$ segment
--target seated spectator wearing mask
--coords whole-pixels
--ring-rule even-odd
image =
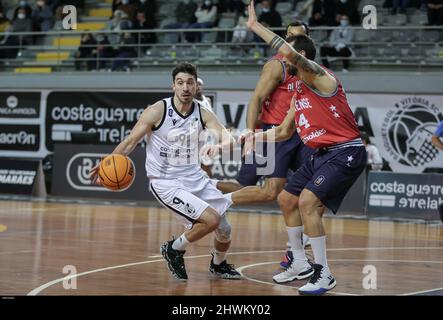
[[[353,54],[348,45],[353,40],[354,36],[354,31],[349,28],[349,17],[345,15],[342,15],[340,21],[340,26],[333,31],[330,36],[329,46],[324,46],[320,48],[320,52],[322,59],[322,63],[326,68],[330,68],[329,62],[327,58],[328,56],[337,57],[344,57],[348,58]],[[348,72],[349,66],[350,63],[348,59],[343,59],[343,72]]]
[[[190,28],[194,29],[205,28],[212,28],[214,25],[217,18],[217,14],[218,10],[217,6],[214,4],[212,0],[204,0],[202,5],[199,6],[195,13],[196,20],[198,21],[188,26]],[[187,39],[191,41],[197,39],[198,42],[201,41],[201,33],[196,35],[192,35]]]
[[[32,20],[26,16],[26,10],[24,7],[20,7],[17,13],[17,17],[12,21],[13,32],[32,32]],[[33,43],[32,36],[30,35],[20,35],[19,37],[19,41],[23,44],[31,44]]]
[[[32,14],[31,14],[34,24],[38,26],[40,32],[41,31],[45,31],[45,32],[51,29],[54,23],[52,11],[50,7],[46,4],[44,0],[40,0],[36,1],[36,6],[32,12]]]

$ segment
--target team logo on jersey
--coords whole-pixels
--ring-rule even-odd
[[[294,83],[289,83],[287,87],[288,92],[293,92],[294,90]]]
[[[443,119],[443,115],[438,108],[427,100],[421,97],[407,97],[396,104],[396,109],[389,110],[384,119],[381,130],[384,146],[394,160],[405,166],[412,167],[418,167],[426,165],[436,159],[438,155],[438,149],[431,144],[431,139],[439,122]]]
[[[297,92],[301,94],[302,92],[302,82],[301,80],[297,80],[296,83],[296,88]]]
[[[325,177],[322,175],[319,176],[315,179],[314,183],[316,186],[320,186],[325,180]]]
[[[171,117],[173,116],[173,111],[174,110],[170,109],[168,111],[168,116]]]
[[[176,124],[178,120],[176,119],[172,119],[172,122],[175,127],[175,123]]]

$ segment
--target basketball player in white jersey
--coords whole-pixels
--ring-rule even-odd
[[[147,175],[150,180],[150,189],[155,197],[161,204],[175,213],[187,229],[179,238],[168,241],[161,246],[161,251],[173,276],[181,280],[187,280],[187,276],[183,257],[187,246],[212,232],[215,233],[214,246],[209,271],[222,278],[229,279],[240,279],[240,274],[234,269],[233,265],[227,264],[225,257],[231,241],[231,227],[226,217],[225,213],[232,203],[218,190],[213,182],[205,176],[199,162],[199,135],[206,127],[222,138],[221,147],[229,148],[235,141],[223,125],[219,122],[214,113],[199,104],[194,98],[197,85],[197,68],[192,64],[184,62],[177,65],[172,73],[174,96],[161,100],[146,108],[128,137],[121,142],[112,153],[117,154],[129,155],[144,136],[148,134],[148,141],[146,149],[146,167]],[[91,171],[91,178],[93,182],[97,181],[98,166]]]

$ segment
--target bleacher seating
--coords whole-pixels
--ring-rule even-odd
[[[443,28],[422,28],[427,21],[426,11],[418,8],[409,8],[406,14],[391,15],[388,8],[383,8],[383,0],[360,0],[358,7],[360,11],[367,4],[375,5],[378,10],[379,30],[356,29],[354,39],[351,69],[372,68],[387,65],[397,69],[414,67],[419,68],[426,66],[443,69],[442,51],[443,43]],[[255,65],[266,60],[257,43],[233,44],[229,42],[237,19],[237,14],[228,12],[220,13],[216,28],[211,30],[201,30],[202,35],[200,43],[188,43],[183,32],[165,32],[164,26],[176,22],[173,12],[179,0],[158,0],[156,16],[160,30],[157,35],[157,43],[143,47],[132,60],[139,70],[149,69],[151,65],[173,64],[180,60],[186,59],[199,62],[230,65],[234,63],[237,71],[239,65]],[[97,32],[106,29],[112,13],[111,6],[113,0],[85,0],[86,7],[81,15],[75,31],[64,31],[60,21],[56,22],[52,31],[42,36],[32,45],[20,46],[17,57],[0,63],[3,72],[39,72],[74,71],[74,55],[80,44],[82,32]],[[277,2],[276,9],[282,16],[286,24],[295,18],[307,22],[309,17],[298,14],[306,1],[298,1],[294,9],[292,1],[281,1]],[[320,27],[312,30],[311,35],[318,48],[327,43],[330,28]],[[8,17],[12,18],[13,9],[6,6]],[[118,34],[113,35],[118,40]],[[257,8],[259,14],[260,4]]]

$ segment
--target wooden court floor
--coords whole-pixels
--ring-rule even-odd
[[[159,253],[159,246],[173,235],[181,235],[182,227],[168,210],[152,207],[130,207],[110,205],[72,204],[20,201],[0,201],[0,296],[11,295],[297,295],[296,288],[304,284],[306,280],[280,285],[272,283],[272,275],[280,271],[279,263],[284,251],[287,237],[282,217],[278,215],[230,212],[229,218],[233,227],[233,240],[228,262],[235,264],[245,279],[237,281],[216,279],[208,273],[212,236],[203,239],[189,247],[185,259],[189,280],[184,282],[173,279]],[[441,225],[436,225],[333,218],[325,218],[329,263],[338,285],[330,294],[340,295],[443,294],[443,234]],[[375,288],[369,289],[362,285],[367,274],[363,273],[365,266],[369,266]],[[73,275],[74,267],[77,273]]]

